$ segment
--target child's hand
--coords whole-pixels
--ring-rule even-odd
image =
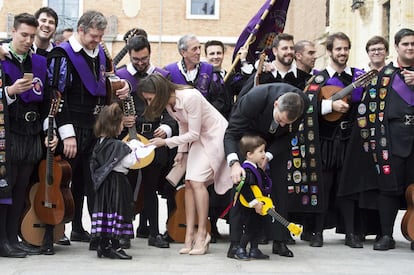
[[[264,203],[261,202],[257,203],[254,207],[256,213],[261,215],[262,214],[263,204]]]

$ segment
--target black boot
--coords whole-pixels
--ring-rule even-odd
[[[27,256],[27,253],[23,251],[17,249],[10,245],[8,241],[3,241],[0,245],[0,256],[4,257],[17,258],[23,258]]]

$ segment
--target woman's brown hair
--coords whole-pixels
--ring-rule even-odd
[[[154,120],[161,116],[161,115],[168,103],[171,95],[176,90],[187,88],[187,86],[175,84],[160,74],[158,73],[153,73],[141,80],[140,81],[137,87],[137,91],[139,96],[143,98],[142,93],[148,93],[155,94],[155,96],[151,102],[151,104],[147,106],[144,112],[145,117],[150,120]]]

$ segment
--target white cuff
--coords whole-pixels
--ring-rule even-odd
[[[332,112],[332,100],[328,99],[323,99],[321,103],[321,114],[324,115],[328,114]]]
[[[233,160],[239,160],[238,157],[237,153],[230,153],[227,157],[227,164],[230,165],[230,162]]]
[[[269,163],[273,158],[273,154],[269,152],[266,152],[265,154],[268,160]]]
[[[166,135],[167,139],[168,138],[172,136],[172,130],[170,126],[165,124],[160,124],[159,128],[160,128],[165,131]]]
[[[8,91],[8,86],[7,86],[4,88],[5,92],[8,106],[9,105],[10,105],[14,102],[15,102],[17,98],[15,94],[14,97],[9,96]]]
[[[242,73],[246,74],[247,75],[253,74],[252,73],[254,69],[253,65],[248,63],[243,63],[241,69]]]
[[[260,202],[256,199],[253,200],[249,202],[249,207],[252,208],[257,204]]]
[[[76,135],[72,124],[67,124],[60,127],[59,127],[58,131],[61,139],[63,140],[69,137],[75,137]]]

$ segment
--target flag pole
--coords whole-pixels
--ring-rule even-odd
[[[260,20],[255,26],[254,30],[256,30],[256,31],[260,28],[260,24],[264,21],[267,16],[269,12],[269,9],[273,7],[273,6],[276,2],[276,0],[271,0],[271,1],[268,8],[265,10],[260,19]],[[240,59],[240,55],[238,54],[237,54],[228,73],[226,74],[224,78],[224,82],[226,82],[228,79],[231,73],[235,68]],[[246,41],[243,46],[244,47],[248,46],[251,42],[254,36],[254,31],[252,31],[248,37]]]

